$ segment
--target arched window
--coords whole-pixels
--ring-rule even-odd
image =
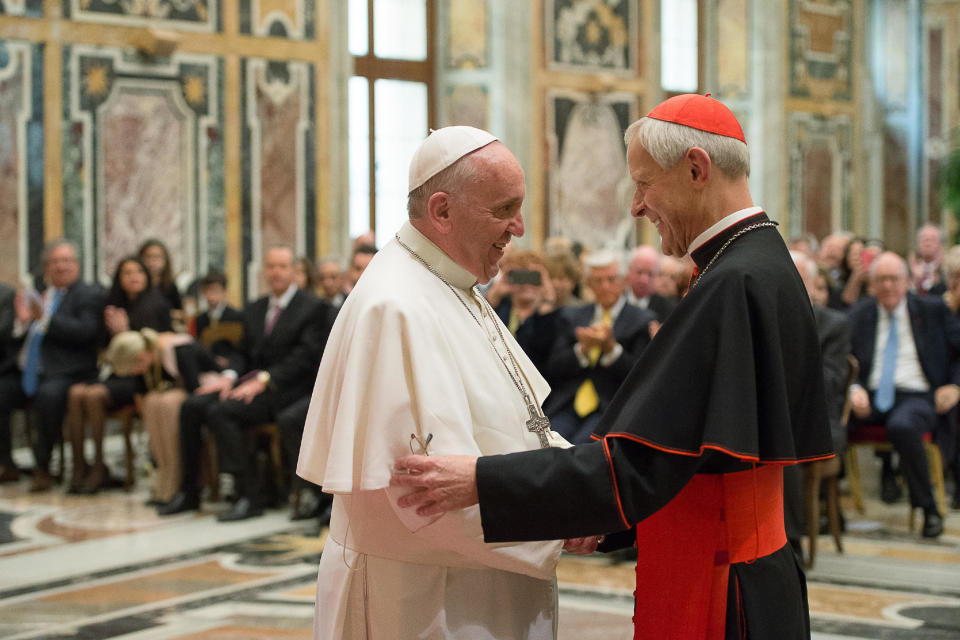
[[[433,48],[434,0],[349,0],[349,47],[353,62],[353,73],[348,86],[349,127],[350,235],[354,237],[371,229],[375,231],[377,246],[384,246],[406,218],[407,173],[410,158],[427,133],[433,118]]]

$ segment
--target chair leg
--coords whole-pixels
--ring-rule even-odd
[[[819,531],[819,492],[820,476],[818,463],[807,464],[804,470],[804,485],[806,514],[808,529],[808,555],[806,565],[808,569],[814,567]]]
[[[863,492],[858,457],[858,446],[852,445],[847,448],[846,456],[847,472],[847,476],[854,505],[858,512],[864,513]]]
[[[838,552],[842,554],[843,550],[841,537],[840,516],[838,494],[838,481],[837,476],[831,476],[826,479],[827,489],[827,511],[830,530]]]

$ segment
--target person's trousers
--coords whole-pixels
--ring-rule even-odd
[[[31,409],[35,431],[34,454],[37,469],[49,470],[53,447],[62,436],[63,424],[69,387],[81,379],[70,376],[40,377],[35,396],[31,399]],[[11,445],[10,418],[13,410],[26,406],[28,399],[22,388],[20,372],[15,372],[0,378],[0,462],[9,462]]]
[[[286,459],[291,475],[291,487],[297,486],[296,479],[296,470],[303,432],[311,398],[309,395],[277,412],[276,420],[281,432]]]
[[[218,393],[211,393],[202,395],[189,395],[184,401],[180,408],[179,425],[179,433],[181,468],[180,491],[189,494],[195,495],[199,493],[198,479],[200,470],[203,440],[203,427],[207,420],[207,411],[218,403]]]
[[[888,411],[882,414],[874,409],[865,422],[886,425],[888,439],[900,457],[902,470],[907,480],[911,505],[928,511],[936,509],[923,440],[923,435],[935,430],[937,417],[931,393],[904,392],[897,390],[895,396],[894,406]],[[860,421],[854,421],[855,428]]]
[[[254,481],[250,455],[246,441],[246,432],[254,426],[273,421],[274,417],[271,398],[272,394],[269,390],[255,396],[249,403],[231,399],[216,403],[208,409],[206,415],[207,423],[213,434],[217,445],[220,472],[231,473],[235,479],[235,485],[238,497],[246,497],[256,501],[259,497],[254,494]]]

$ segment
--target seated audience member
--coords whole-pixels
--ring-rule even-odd
[[[951,505],[952,509],[960,509],[960,416],[956,407],[944,418],[943,432],[946,436],[940,444],[943,449],[947,467],[951,469],[952,476],[954,480],[954,493]],[[948,250],[943,261],[946,289],[942,297],[945,302],[954,314],[960,316],[960,244]]]
[[[788,241],[788,250],[801,252],[812,258],[817,255],[819,248],[819,244],[814,234],[809,232],[793,237]]]
[[[654,282],[655,292],[662,297],[670,299],[679,299],[687,289],[692,269],[688,269],[683,260],[671,256],[665,255],[661,257],[660,272]]]
[[[233,354],[242,334],[242,312],[227,304],[227,278],[222,272],[211,270],[200,282],[200,292],[208,309],[196,317],[192,325],[191,334],[201,342],[216,357],[221,368],[226,368],[229,357]]]
[[[842,422],[842,415],[847,393],[846,385],[849,367],[848,357],[851,351],[850,328],[846,314],[825,307],[826,293],[820,288],[826,286],[825,281],[814,260],[806,254],[791,250],[791,255],[803,281],[811,302],[816,323],[823,365],[824,385],[828,409],[828,415],[835,453],[840,456],[845,452],[847,437],[846,427]],[[802,480],[802,468],[798,465],[790,465],[784,468],[784,481],[785,513],[787,536],[795,550],[800,549],[800,540],[806,533]],[[815,297],[824,302],[814,302]]]
[[[677,304],[679,298],[661,296],[655,289],[655,281],[660,272],[660,266],[661,256],[656,249],[648,245],[643,245],[634,249],[628,266],[626,279],[627,285],[625,292],[629,303],[642,308],[651,310],[656,316],[657,321],[662,323]]]
[[[266,252],[265,272],[270,294],[248,304],[244,310],[243,336],[238,349],[241,363],[236,371],[228,370],[200,386],[183,403],[180,414],[181,486],[171,501],[157,510],[164,515],[199,509],[200,495],[197,479],[203,425],[207,426],[216,441],[220,472],[232,474],[238,499],[230,509],[217,517],[222,521],[242,520],[262,513],[261,497],[255,484],[250,456],[245,443],[245,431],[260,424],[276,421],[280,411],[311,393],[317,367],[332,321],[331,308],[326,302],[298,290],[294,283],[294,255],[289,247],[274,247]]]
[[[624,280],[619,262],[613,253],[602,251],[588,255],[586,283],[596,297],[597,303],[565,310],[568,326],[558,337],[544,373],[553,388],[542,408],[551,420],[551,427],[573,444],[587,442],[603,411],[650,340],[649,326],[655,319],[653,312],[627,304],[624,294]]]
[[[908,293],[909,273],[905,260],[893,252],[884,252],[874,259],[869,273],[873,295],[858,302],[849,312],[852,335],[852,352],[861,365],[858,383],[851,390],[854,429],[863,424],[880,423],[886,425],[888,437],[900,457],[909,490],[911,505],[924,510],[923,537],[937,538],[943,531],[942,517],[934,500],[922,437],[936,428],[937,413],[945,413],[955,406],[960,398],[960,373],[956,355],[960,347],[960,321],[940,299]],[[891,494],[896,482],[889,460],[885,458],[882,488],[883,494]]]
[[[321,298],[325,300],[337,309],[342,305],[345,298],[343,290],[343,274],[339,263],[336,259],[330,258],[326,258],[320,262],[318,269],[318,293]]]
[[[145,241],[139,248],[137,255],[148,270],[152,284],[163,296],[167,300],[172,317],[181,330],[185,327],[184,304],[176,284],[169,252],[163,242],[156,238],[152,238]]]
[[[351,258],[350,265],[346,272],[344,281],[343,290],[344,295],[348,295],[356,284],[365,269],[377,251],[376,247],[371,244],[360,244],[355,247]]]
[[[321,527],[329,522],[333,498],[331,494],[323,493],[320,487],[296,475],[296,467],[311,397],[308,395],[281,410],[278,414],[276,420],[283,438],[285,460],[290,474],[291,493],[300,497],[292,502],[295,510],[291,512],[291,520],[303,520],[317,518]]]
[[[819,266],[826,271],[832,282],[840,280],[841,270],[847,246],[854,237],[852,233],[845,231],[839,231],[830,234],[823,238],[818,252],[816,257]]]
[[[134,404],[135,396],[147,391],[143,377],[119,375],[106,369],[99,380],[74,384],[69,388],[64,428],[70,438],[73,457],[72,476],[68,490],[73,493],[93,493],[106,486],[110,479],[104,460],[103,445],[104,430],[107,411]],[[138,257],[131,256],[121,260],[116,270],[104,311],[104,325],[110,338],[120,333],[148,328],[158,332],[172,331],[169,301],[151,284],[151,277],[146,267]],[[85,430],[88,426],[94,446],[95,456],[93,466],[88,465],[84,453]]]
[[[311,295],[316,295],[317,284],[316,271],[315,265],[311,259],[305,256],[300,256],[295,260],[294,278],[294,282],[300,290]]]
[[[517,250],[509,253],[500,263],[501,276],[491,288],[487,295],[500,299],[494,310],[535,366],[541,371],[545,367],[558,333],[564,324],[564,319],[556,304],[556,295],[542,258],[534,252]]]
[[[14,338],[13,333],[14,329],[16,289],[0,283],[0,380],[18,374],[17,359],[22,340]],[[12,440],[9,413],[5,416],[0,414],[0,483],[19,481],[19,471],[12,458]]]
[[[946,290],[946,281],[943,262],[944,256],[944,234],[938,226],[932,224],[928,224],[919,228],[916,234],[915,251],[909,255],[909,262],[912,279],[912,284],[915,292],[921,295],[942,295]]]
[[[575,295],[575,291],[580,281],[580,273],[579,262],[570,254],[559,254],[545,260],[548,274],[555,293],[557,308],[582,306],[583,302]]]
[[[837,287],[840,292],[840,302],[844,309],[854,304],[861,298],[867,295],[869,274],[868,267],[875,253],[874,249],[867,250],[865,241],[860,238],[853,238],[847,243],[841,264]]]
[[[30,491],[47,491],[52,485],[53,479],[49,472],[52,449],[61,436],[68,390],[74,383],[94,379],[97,371],[97,338],[101,332],[104,298],[100,287],[79,282],[79,262],[76,247],[70,241],[59,239],[47,244],[44,253],[44,280],[48,285],[42,294],[20,290],[15,299],[14,337],[26,336],[18,355],[18,367],[0,377],[0,432],[9,432],[10,415],[13,410],[24,406],[29,399],[35,431],[34,452],[36,466]]]

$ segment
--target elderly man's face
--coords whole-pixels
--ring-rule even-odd
[[[71,245],[65,244],[56,247],[50,251],[45,264],[45,274],[49,285],[58,288],[68,287],[75,283],[79,277],[79,263]]]
[[[875,259],[871,279],[872,291],[881,305],[890,313],[905,297],[908,287],[908,280],[905,263],[898,255],[889,252],[882,254]]]
[[[623,279],[616,264],[592,268],[587,278],[587,284],[594,293],[597,303],[606,310],[614,306],[622,294],[624,283]]]
[[[521,207],[525,194],[525,187],[523,170],[513,155],[504,145],[494,142],[476,152],[471,159],[478,167],[478,179],[467,183],[459,192],[450,194],[451,258],[476,276],[480,283],[486,283],[499,271],[499,263],[512,237],[522,237],[524,230]]]
[[[667,170],[662,169],[635,138],[629,145],[627,157],[629,170],[636,189],[630,212],[635,217],[646,217],[656,226],[661,238],[661,248],[664,254],[679,257],[686,254],[689,244],[695,236],[690,227],[689,207],[684,203],[684,194],[689,191],[683,180],[686,169],[682,160],[677,166]]]
[[[651,251],[638,251],[634,256],[629,266],[627,277],[627,282],[636,297],[644,298],[654,293],[654,284],[655,278],[659,271],[659,257],[651,247]]]
[[[917,256],[926,261],[933,261],[938,257],[942,250],[940,238],[940,231],[935,227],[925,226],[918,232],[917,243]]]
[[[272,248],[267,253],[265,261],[265,274],[268,287],[273,294],[279,296],[283,294],[293,282],[295,273],[293,252],[286,248]]]

